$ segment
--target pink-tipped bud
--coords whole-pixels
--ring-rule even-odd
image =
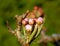
[[[28,22],[28,18],[23,19]]]
[[[28,25],[25,26],[25,27],[27,31],[31,31],[32,27],[32,26],[28,24]]]
[[[22,20],[22,24],[25,25],[28,23],[24,20]]]
[[[30,18],[29,20],[29,24],[33,25],[34,24],[34,20]]]
[[[44,18],[40,17],[35,21],[39,24],[42,24],[43,23],[43,19]]]

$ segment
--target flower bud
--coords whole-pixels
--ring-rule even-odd
[[[30,18],[29,20],[29,24],[33,25],[34,24],[34,20]]]
[[[44,18],[40,17],[35,21],[39,24],[42,24],[43,23],[43,19]]]
[[[38,10],[41,16],[43,13],[43,12],[42,8],[38,8],[40,9]]]
[[[23,19],[28,22],[28,18]]]
[[[38,10],[38,7],[36,6],[35,5],[34,10]]]
[[[36,14],[36,17],[38,17],[42,16],[43,12],[42,8],[39,8]]]
[[[22,24],[25,25],[28,23],[24,20],[22,20]]]
[[[28,24],[28,25],[25,26],[25,27],[27,31],[31,31],[32,27],[32,26]]]
[[[33,12],[31,12],[31,18],[35,18],[35,13]]]

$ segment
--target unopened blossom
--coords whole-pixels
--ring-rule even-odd
[[[28,18],[23,19],[26,21],[28,21]]]
[[[38,10],[38,7],[36,6],[35,5],[34,10]]]
[[[31,18],[35,18],[35,13],[33,12],[31,12]]]
[[[42,8],[39,8],[38,10],[41,16],[43,13],[43,12]]]
[[[28,24],[28,25],[25,26],[25,27],[27,31],[31,31],[32,27],[32,26]]]
[[[29,20],[29,24],[33,25],[34,23],[34,21],[31,17]]]
[[[38,10],[38,7],[36,5],[33,10],[33,11],[35,14],[35,16]]]
[[[39,24],[42,24],[43,23],[43,19],[44,18],[40,17],[35,21]]]
[[[27,21],[23,20],[22,19],[22,24],[25,25],[27,24]]]

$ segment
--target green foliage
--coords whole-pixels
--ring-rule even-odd
[[[17,14],[21,15],[21,14],[26,12],[27,9],[32,10],[32,8],[36,5],[43,8],[44,11],[46,15],[46,19],[44,27],[45,26],[46,26],[48,30],[47,29],[47,34],[50,35],[54,33],[60,33],[60,0],[0,0],[0,46],[20,46],[20,44],[18,43],[16,38],[10,34],[9,33],[6,26],[6,20],[9,20],[9,24],[10,23],[12,28],[16,27],[15,26],[15,21],[14,16]],[[36,43],[32,43],[31,46],[41,46]],[[50,44],[49,44],[50,46],[52,45]],[[35,42],[38,40],[34,41]]]

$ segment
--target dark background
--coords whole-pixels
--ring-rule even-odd
[[[13,17],[17,14],[20,15],[26,12],[26,10],[30,9],[29,10],[31,11],[35,5],[36,5],[43,8],[44,12],[46,15],[46,20],[44,26],[46,26],[47,30],[47,35],[51,35],[57,33],[55,34],[60,34],[60,0],[0,0],[0,46],[21,46],[18,42],[16,37],[10,34],[7,29],[6,24],[7,19],[8,20],[12,28],[15,29],[16,27],[15,18]],[[31,46],[41,46],[36,42],[40,39],[38,37],[36,40],[32,42]],[[53,44],[49,43],[48,42],[48,46],[55,46]]]

